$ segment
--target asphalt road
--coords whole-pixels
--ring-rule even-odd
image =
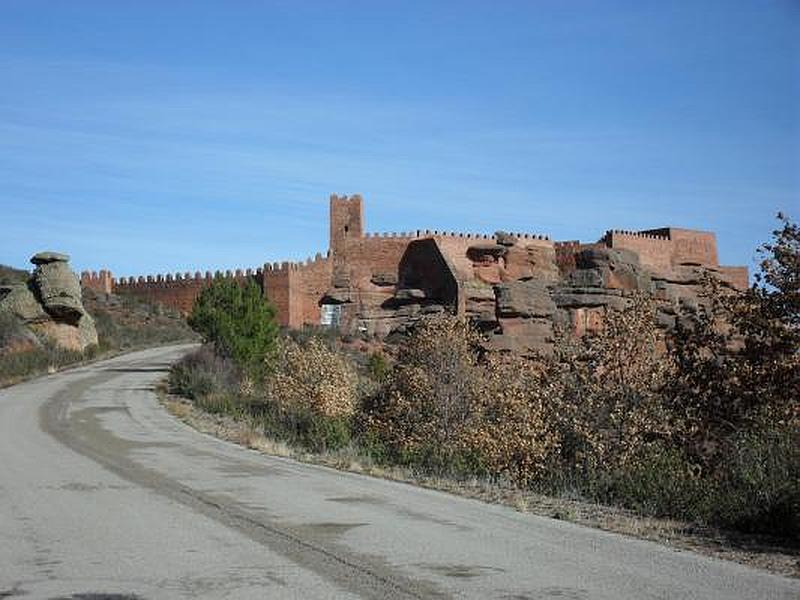
[[[569,600],[724,599],[799,599],[800,582],[698,555],[432,491],[265,456],[196,432],[163,412],[152,389],[185,346],[136,353],[0,390],[0,598],[151,599],[186,598],[484,598]]]

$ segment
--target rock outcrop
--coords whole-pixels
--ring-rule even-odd
[[[702,304],[700,288],[705,273],[730,278],[729,269],[707,261],[704,265],[686,261],[682,254],[646,254],[652,245],[661,252],[665,238],[648,234],[634,234],[587,244],[569,242],[557,245],[541,236],[531,237],[498,232],[493,239],[457,238],[442,236],[410,240],[399,264],[395,287],[385,272],[371,275],[370,288],[356,286],[350,281],[332,286],[323,302],[337,301],[343,312],[343,329],[350,334],[360,332],[391,339],[406,332],[423,316],[445,311],[466,316],[484,333],[493,349],[521,353],[547,353],[552,351],[557,334],[562,331],[581,336],[601,329],[607,311],[625,309],[633,295],[644,294],[655,299],[658,307],[657,324],[670,329]],[[377,283],[383,284],[380,302],[372,301]],[[732,273],[741,279],[741,273],[737,270]]]
[[[69,268],[67,255],[51,252],[43,252],[32,256],[31,261],[36,267],[26,283],[0,287],[0,312],[5,314],[16,320],[28,331],[35,333],[39,337],[48,339],[57,345],[69,350],[82,351],[98,343],[97,333],[92,319],[82,304],[81,287],[78,278]]]

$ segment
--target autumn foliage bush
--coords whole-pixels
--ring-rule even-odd
[[[504,479],[519,485],[526,485],[542,476],[562,446],[557,417],[558,405],[553,399],[552,380],[548,376],[548,369],[539,364],[527,360],[508,357],[490,356],[480,367],[480,384],[462,440],[465,447],[472,451],[485,470],[495,478]]]
[[[348,444],[351,440],[352,420],[358,398],[358,374],[349,358],[320,337],[311,336],[298,342],[288,336],[281,341],[277,359],[266,382],[266,395],[264,403],[267,408],[266,431],[273,436],[317,452],[338,449]]]
[[[480,383],[481,370],[477,363],[479,337],[465,321],[452,317],[423,319],[399,352],[400,360],[388,374],[380,391],[365,402],[363,424],[366,434],[373,439],[380,439],[392,460],[403,464],[416,463],[438,472],[453,466],[464,459],[464,438],[477,399],[480,395]]]
[[[603,333],[595,337],[561,343],[556,356],[534,360],[518,356],[487,353],[482,349],[480,337],[466,321],[454,316],[440,316],[422,321],[400,351],[400,358],[377,397],[365,404],[367,426],[389,446],[399,460],[424,458],[441,470],[471,465],[479,471],[525,486],[558,469],[591,470],[608,463],[627,464],[645,447],[668,435],[669,420],[665,416],[658,396],[670,370],[654,351],[659,341],[655,325],[653,304],[643,298],[635,298],[627,311],[608,313]]]
[[[357,401],[357,375],[350,361],[341,353],[336,351],[319,338],[312,337],[302,344],[288,338],[282,341],[277,359],[273,367],[275,373],[267,380],[268,395],[280,407],[285,410],[297,409],[307,411],[326,417],[352,417]]]

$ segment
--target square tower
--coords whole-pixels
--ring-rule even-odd
[[[351,238],[359,238],[363,236],[363,226],[364,222],[363,201],[361,196],[356,194],[349,197],[332,194],[330,198],[330,238],[329,245],[332,256],[342,255],[346,250],[346,239]]]

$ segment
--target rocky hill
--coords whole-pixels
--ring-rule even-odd
[[[0,286],[16,284],[21,283],[25,283],[30,275],[28,271],[11,267],[4,265],[0,265]]]
[[[83,288],[83,302],[86,309],[93,317],[98,334],[100,350],[125,350],[152,346],[179,341],[195,341],[199,338],[188,326],[184,317],[175,309],[133,297],[100,292],[89,288]]]

